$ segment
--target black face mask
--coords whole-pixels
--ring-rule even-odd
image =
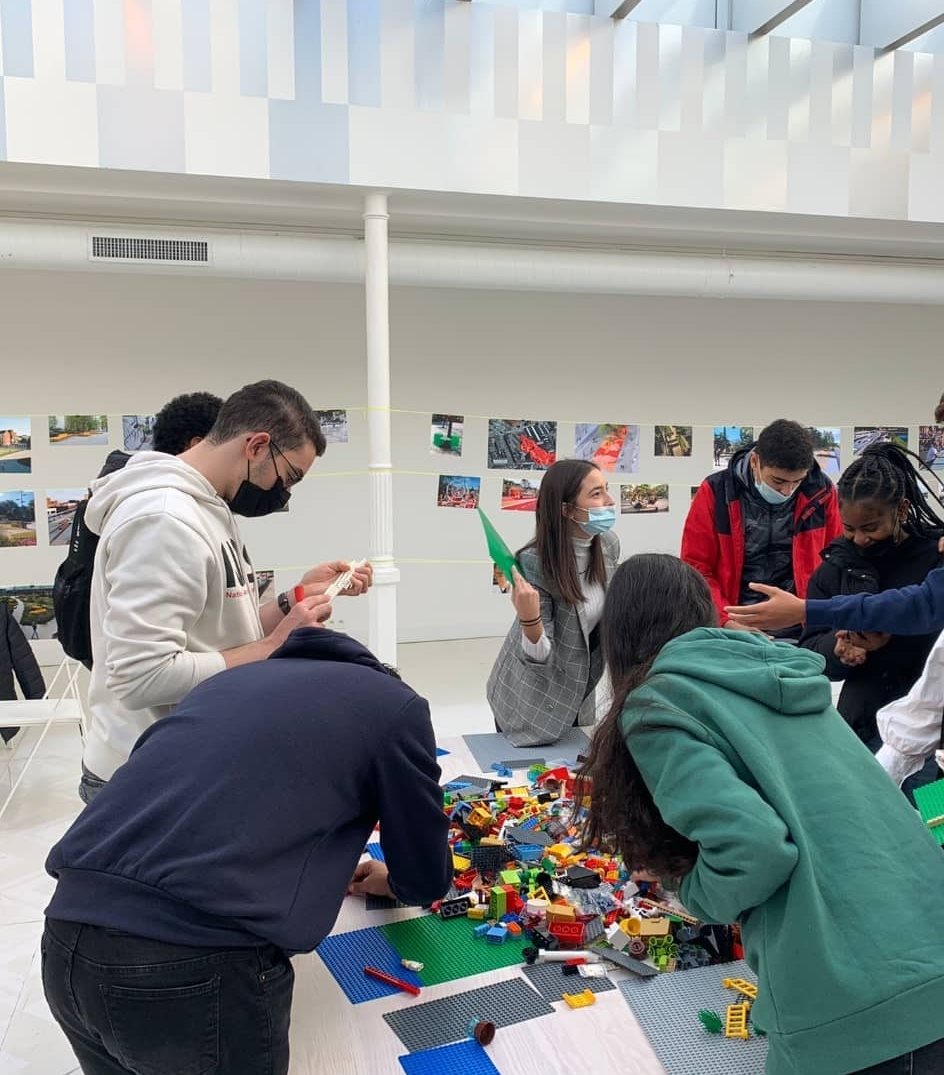
[[[880,559],[888,554],[898,543],[894,534],[886,538],[876,541],[865,547],[860,548],[859,551],[866,559],[871,560]]]
[[[273,486],[268,489],[262,488],[249,480],[249,464],[247,460],[247,479],[243,481],[232,498],[228,502],[232,512],[245,517],[259,517],[283,510],[291,497],[291,491],[285,488],[283,481],[276,468],[277,478]],[[273,467],[275,462],[273,453]]]

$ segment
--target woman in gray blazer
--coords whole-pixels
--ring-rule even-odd
[[[512,601],[518,618],[508,633],[488,681],[487,695],[498,729],[517,747],[557,742],[570,726],[594,722],[593,692],[602,675],[603,662],[598,630],[606,588],[619,562],[619,540],[610,532],[616,520],[616,505],[601,471],[590,462],[570,459],[557,462],[547,472],[541,484],[536,511],[536,536],[518,555],[521,572],[514,571]]]

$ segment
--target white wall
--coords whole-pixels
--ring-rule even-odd
[[[560,455],[571,454],[576,421],[635,422],[643,426],[640,472],[622,480],[671,483],[669,515],[621,518],[617,527],[625,553],[647,549],[676,551],[691,487],[710,470],[712,424],[761,424],[780,416],[843,428],[843,462],[850,460],[853,424],[925,424],[940,391],[939,343],[944,333],[944,309],[919,307],[605,297],[394,289],[391,300],[397,555],[403,559],[399,634],[403,641],[502,633],[509,621],[507,600],[494,593],[476,514],[435,507],[436,472],[482,475],[484,507],[513,547],[529,539],[533,518],[499,510],[502,473],[485,471],[486,417],[557,419]],[[223,395],[250,380],[272,375],[298,386],[317,408],[350,407],[351,444],[332,445],[293,498],[290,514],[245,523],[244,531],[258,568],[276,567],[281,588],[317,559],[365,555],[367,527],[366,431],[363,409],[363,293],[353,286],[11,272],[0,275],[0,312],[6,332],[1,413],[39,415],[32,481],[40,505],[46,487],[83,485],[100,466],[103,450],[43,446],[43,423],[48,413],[146,413],[179,392],[206,388]],[[49,582],[65,550],[49,548],[42,532],[38,549],[0,550],[0,586]],[[454,462],[429,454],[429,415],[434,411],[467,415],[463,458]],[[693,459],[654,460],[651,427],[656,423],[695,424]],[[357,636],[367,632],[364,603],[338,600],[336,617]],[[23,487],[26,479],[0,474],[0,490]]]

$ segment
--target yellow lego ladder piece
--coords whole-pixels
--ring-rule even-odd
[[[736,978],[726,978],[721,982],[724,988],[733,990],[753,1000],[756,1000],[757,994],[757,986],[744,979]]]
[[[588,988],[582,992],[577,994],[570,994],[564,993],[562,998],[571,1009],[575,1009],[593,1005],[596,1001],[596,994]]]
[[[726,1038],[739,1038],[745,1040],[749,1038],[747,1022],[750,1005],[747,1001],[735,1004],[729,1005],[726,1011],[725,1034]]]

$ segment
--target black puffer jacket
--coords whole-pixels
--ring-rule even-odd
[[[845,680],[838,704],[839,711],[863,741],[869,743],[877,738],[876,712],[883,706],[906,695],[920,675],[938,633],[911,636],[895,635],[881,649],[869,653],[863,666],[853,667],[842,664],[835,655],[836,632],[830,629],[806,629],[799,644],[820,653],[826,658],[826,674],[833,681]],[[921,538],[912,536],[874,560],[863,556],[854,543],[844,538],[837,539],[822,552],[823,563],[810,579],[807,599],[827,599],[835,596],[876,593],[923,582],[928,573],[944,563],[938,549],[938,538]]]
[[[14,675],[26,699],[41,698],[45,692],[44,680],[31,648],[19,624],[14,618],[6,601],[0,599],[0,700],[12,700],[16,698]],[[19,729],[12,727],[1,727],[0,735],[7,743]]]

